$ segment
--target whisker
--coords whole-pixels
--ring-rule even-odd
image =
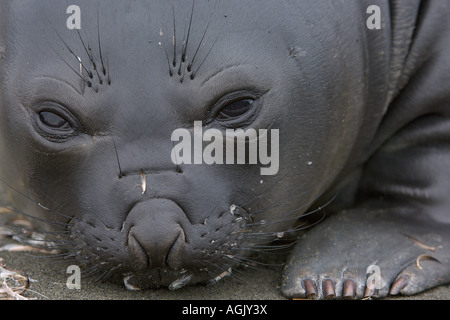
[[[337,192],[328,202],[321,206],[311,211],[305,213],[300,216],[300,218],[303,218],[313,214],[320,211],[324,209],[328,206],[337,198],[338,194]]]
[[[86,53],[89,58],[90,61],[94,70],[95,71],[96,71],[97,76],[100,81],[100,84],[102,84],[102,81],[100,76],[98,72],[96,64],[93,58],[92,52],[89,52],[88,47],[86,46],[84,41],[79,30],[78,29],[76,30],[79,38]],[[91,79],[93,78],[93,73],[87,70],[88,74]]]
[[[62,62],[74,72],[83,82],[83,83],[89,87],[92,87],[92,82],[84,77],[83,75],[76,70],[63,58],[62,57],[50,44],[49,46],[54,53],[60,58]],[[83,65],[80,58],[77,57],[77,62],[78,60],[81,66],[80,69],[82,70],[84,66]],[[84,93],[84,86],[82,85],[81,89],[81,93]]]
[[[121,267],[121,264],[118,265],[114,267],[109,270],[107,270],[102,274],[95,280],[94,279],[94,283],[103,282],[105,282],[109,280],[113,275],[115,270],[116,270]]]
[[[55,260],[59,260],[67,262],[73,261],[77,261],[76,256],[77,258],[77,254],[73,252],[68,252],[70,253],[53,254],[49,255],[26,255],[35,258],[44,259]]]
[[[263,270],[263,268],[255,266],[250,265],[245,262],[238,260],[224,254],[221,258],[226,259],[228,259],[235,267],[231,268],[230,266],[226,271],[222,272],[221,277],[219,280],[229,274],[231,277],[233,273],[241,274],[239,275],[245,276],[243,277],[248,276],[245,272],[244,270],[238,268],[241,267],[248,267],[257,270]],[[236,278],[240,281],[242,281],[242,279],[240,278]]]
[[[193,64],[200,48],[206,35],[210,25],[211,20],[217,6],[217,0],[211,14],[209,17],[205,30],[200,41],[198,45],[191,61],[188,65],[187,68],[188,72],[190,72]]]
[[[162,30],[162,28],[160,25],[160,32],[161,42],[162,42],[166,57],[167,62],[169,69],[169,74],[171,78],[173,75],[173,71],[171,66],[169,57],[167,49],[165,42],[165,40],[163,36],[164,34]]]
[[[63,229],[61,230],[67,230],[66,225],[65,223],[54,221],[38,217],[28,214],[17,209],[13,207],[2,207],[5,209],[11,212],[16,214],[25,216],[25,217],[29,218],[45,223],[54,227],[61,228]]]
[[[41,13],[46,19],[53,30],[57,36],[77,62],[82,65],[81,69],[85,69],[89,76],[92,78],[89,70],[83,64],[81,60],[64,40],[61,35],[57,30],[50,19],[46,14],[46,10],[41,7]],[[64,59],[62,57],[46,38],[48,45],[51,49],[61,60],[65,64],[83,81],[81,87],[81,94],[84,94],[84,87],[83,83],[87,85],[87,86],[95,90],[97,89],[92,86],[92,82],[88,80],[81,74],[76,70]]]
[[[118,176],[120,180],[123,176],[124,177],[122,169],[120,163],[117,147],[113,136],[112,139],[115,151],[116,158],[118,166],[119,172],[119,176]]]
[[[195,4],[195,0],[192,0],[192,7],[191,12],[188,29],[186,38],[183,42],[182,53],[181,58],[181,62],[184,62],[185,62],[186,58],[186,56],[187,48],[190,36],[191,27],[193,19],[194,9]],[[181,67],[181,63],[180,64],[180,69]],[[180,75],[180,70],[179,73]]]
[[[293,197],[288,201],[281,201],[281,202],[268,207],[263,208],[256,211],[252,211],[251,213],[253,217],[254,216],[258,214],[275,208],[279,208],[281,206],[286,205],[292,202],[296,199],[303,196],[309,192],[310,191],[306,191],[301,193]],[[296,209],[294,210],[297,211],[298,211],[313,204],[316,200],[317,199],[314,199],[307,203]]]
[[[37,231],[34,229],[22,226],[18,226],[13,224],[1,224],[0,222],[0,226],[7,228],[10,232],[15,232],[15,234],[20,234],[25,232],[28,233],[32,233]],[[65,228],[64,227],[63,231],[45,231],[47,230],[38,231],[39,234],[53,235],[65,237],[69,237],[70,235],[70,231]]]
[[[199,263],[205,267],[205,270],[203,271],[205,271],[212,277],[213,277],[209,272],[209,271],[207,268],[206,270],[207,266],[204,261],[200,260],[197,256],[194,260]]]
[[[311,215],[322,210],[331,204],[336,198],[338,194],[336,193],[328,202],[321,206],[311,211],[305,213],[299,216],[290,216],[292,214],[299,211],[303,210],[304,208],[309,206],[317,200],[318,199],[315,199],[291,211],[284,214],[282,215],[284,216],[288,216],[287,218],[278,219],[276,218],[271,219],[247,224],[248,227],[262,225],[270,224],[283,223],[289,221],[294,221]],[[253,213],[252,211],[252,214],[256,213],[255,214],[266,211],[266,207],[265,209],[260,210]],[[321,196],[320,194],[319,197]],[[267,208],[270,209],[272,208]]]
[[[225,268],[210,261],[206,260],[205,262],[209,263],[212,266],[219,270],[223,271],[222,273],[224,274],[221,278],[215,281],[216,282],[221,279],[225,276],[228,275],[248,285],[248,282],[241,278],[237,276],[232,272],[230,267],[227,266],[225,266]],[[215,280],[214,278],[213,281]],[[228,269],[226,268],[228,267]]]
[[[82,62],[80,57],[78,57],[78,59],[80,63],[80,71],[79,75],[80,75],[82,81],[81,82],[81,91],[83,95],[85,93],[85,89],[86,83],[87,82],[83,81],[83,67]],[[59,58],[62,59],[62,57]]]
[[[98,3],[97,10],[97,37],[99,53],[100,60],[102,68],[102,70],[101,70],[104,76],[106,76],[107,72],[104,62],[103,57],[101,44],[100,29],[100,20],[99,9],[99,5]]]
[[[251,233],[246,233],[242,236],[245,238],[253,239],[257,238],[261,238],[268,237],[272,235],[273,238],[278,238],[276,234],[283,233],[292,233],[307,229],[312,227],[318,224],[324,220],[326,215],[323,211],[322,214],[321,218],[314,222],[310,224],[306,224],[304,223],[287,230],[285,230],[281,232],[277,232],[257,233],[259,232]]]
[[[294,166],[278,179],[274,181],[267,186],[267,188],[257,195],[252,199],[245,203],[240,206],[244,207],[246,207],[250,205],[256,201],[259,200],[270,191],[272,190],[275,185],[281,183],[286,177],[291,176],[293,175],[293,171],[298,167]],[[291,191],[291,193],[295,192],[295,191],[304,189],[305,187],[311,180],[309,180],[304,182],[300,185]]]
[[[175,10],[173,2],[172,3],[172,7],[173,25],[173,37],[172,41],[173,45],[173,67],[176,67],[176,45],[177,47],[176,38],[176,25]]]
[[[58,37],[64,45],[69,52],[78,62],[82,63],[79,59],[79,58],[69,46],[66,41],[65,41],[57,30],[53,25],[51,21],[49,20],[48,20],[50,25]],[[85,69],[88,74],[89,78],[91,78],[91,80],[93,76],[92,74],[87,67],[83,64],[83,68]]]
[[[33,248],[40,249],[58,249],[56,250],[68,249],[73,248],[73,242],[71,241],[53,241],[46,239],[30,239],[22,237],[14,237],[15,240],[28,246]]]
[[[176,172],[178,173],[182,173],[182,171],[178,162],[177,156],[175,151],[174,153],[176,162]],[[175,148],[175,142],[173,141],[172,140],[173,148]]]
[[[99,273],[100,273],[101,269],[99,262],[88,267],[82,269],[81,272],[80,272],[83,278],[89,278],[94,276]]]
[[[265,263],[260,261],[247,258],[241,256],[237,256],[225,255],[225,257],[247,267],[253,268],[259,270],[266,270],[258,267],[254,265],[256,265],[264,267],[280,267],[284,266],[284,263],[278,264],[280,263]]]
[[[107,79],[108,85],[111,85],[112,81],[111,80],[110,72],[109,63],[109,56],[107,51],[106,53],[106,65],[107,75]]]
[[[292,242],[290,243],[277,245],[273,244],[266,245],[242,246],[242,245],[230,248],[233,250],[252,251],[257,252],[265,252],[265,253],[273,251],[277,251],[285,249],[287,249],[293,246],[295,244]]]
[[[198,67],[195,71],[191,73],[190,78],[192,80],[194,79],[198,72],[201,68],[208,57],[212,51],[219,38],[219,36],[217,36],[209,50],[204,58]]]
[[[209,220],[211,216],[215,211],[220,204],[224,202],[223,201],[222,199],[221,201],[219,201],[216,205],[211,211],[207,217],[205,218],[203,223],[204,223],[208,220]]]

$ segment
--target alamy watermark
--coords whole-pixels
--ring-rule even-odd
[[[75,289],[80,291],[81,287],[81,271],[79,266],[75,265],[71,265],[67,267],[66,273],[71,274],[67,279],[66,284],[67,288],[71,290]]]
[[[370,265],[366,270],[366,276],[367,278],[366,283],[366,287],[371,291],[383,289],[384,285],[382,279],[380,266],[375,265]],[[76,265],[71,265],[67,267],[66,273],[71,275],[67,279],[66,284],[67,288],[71,290],[81,290],[81,274],[80,267]]]
[[[367,8],[366,12],[367,14],[371,14],[367,20],[366,23],[367,28],[371,30],[375,29],[377,30],[381,29],[381,10],[379,6],[375,5],[371,5]]]
[[[369,265],[366,271],[367,278],[366,283],[366,287],[371,290],[378,290],[383,288],[383,283],[381,275],[381,270],[379,266],[375,265]]]
[[[66,25],[69,30],[77,29],[81,29],[81,10],[79,6],[75,5],[71,5],[67,8],[66,13],[70,15],[66,21]]]
[[[171,142],[179,142],[173,146],[171,153],[171,158],[173,163],[177,165],[184,164],[205,164],[209,165],[216,164],[259,164],[265,166],[260,168],[260,175],[276,175],[279,169],[279,129],[260,129],[257,131],[251,128],[245,129],[226,129],[225,134],[220,130],[212,128],[203,131],[202,121],[194,121],[193,137],[190,130],[184,128],[180,128],[173,131],[171,138]],[[210,143],[203,148],[203,142],[208,142]]]
[[[67,7],[66,13],[70,15],[67,20],[66,24],[68,29],[72,30],[75,29],[81,29],[81,10],[79,6],[75,5],[71,5]],[[379,6],[375,5],[371,5],[367,8],[366,13],[370,15],[366,22],[367,29],[381,29],[381,10]]]

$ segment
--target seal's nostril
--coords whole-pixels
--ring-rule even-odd
[[[151,261],[149,256],[145,248],[138,240],[133,233],[133,232],[130,228],[130,231],[128,237],[128,245],[132,254],[135,264],[140,266],[140,268],[150,268],[151,266]]]
[[[182,227],[180,225],[179,230],[180,230],[178,235],[174,242],[172,244],[168,252],[167,253],[165,261],[166,265],[172,268],[173,269],[177,269],[181,267],[182,261],[181,261],[183,249],[186,243],[186,239],[184,231]]]
[[[182,253],[185,242],[185,234],[182,228],[180,226],[171,228],[174,232],[169,232],[163,235],[157,232],[152,236],[147,237],[145,234],[140,233],[138,227],[131,227],[128,237],[128,245],[132,256],[131,260],[135,261],[135,265],[140,269],[162,267],[168,267],[172,269],[178,269],[182,263]]]

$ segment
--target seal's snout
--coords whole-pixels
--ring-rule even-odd
[[[119,219],[115,216],[99,218],[100,214],[93,218],[85,217],[73,220],[70,225],[71,237],[76,245],[76,255],[79,262],[94,273],[103,272],[102,277],[109,277],[116,281],[126,281],[126,285],[135,284],[141,288],[153,288],[161,286],[168,286],[173,289],[186,285],[208,281],[216,281],[229,274],[228,270],[239,262],[238,254],[245,252],[239,248],[247,233],[240,230],[245,230],[247,218],[245,210],[234,205],[207,211],[201,219],[193,220],[193,212],[202,212],[198,209],[188,211],[173,200],[162,198],[151,198],[134,204],[129,210],[125,210]]]
[[[130,257],[133,261],[134,266],[139,269],[160,268],[178,269],[181,265],[182,253],[186,243],[186,234],[184,229],[189,223],[183,211],[177,204],[170,200],[166,199],[153,199],[145,202],[137,204],[130,212],[125,222],[125,226],[128,227],[128,236],[127,241]]]

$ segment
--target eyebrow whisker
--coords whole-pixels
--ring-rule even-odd
[[[169,69],[169,74],[172,78],[173,75],[173,72],[170,61],[168,53],[164,39],[164,34],[160,25],[160,33],[161,41],[163,45]]]
[[[80,76],[82,77],[83,71],[83,67],[82,62],[80,57],[78,57],[78,59],[80,63]],[[85,80],[84,82],[82,78],[81,84],[81,90],[83,94],[85,91],[85,84],[86,86]]]
[[[172,2],[172,6],[173,24],[173,67],[176,67],[176,27],[175,10],[174,5]]]
[[[211,11],[211,15],[210,15],[204,32],[200,41],[198,45],[191,61],[188,65],[187,69],[190,73],[193,64],[200,48],[207,33],[209,28],[212,17],[215,12],[217,6],[217,2],[216,2],[212,12]]]
[[[71,66],[68,62],[64,60],[58,52],[52,47],[50,47],[54,52],[63,62],[65,64],[83,81],[82,83],[86,85],[88,85],[88,87],[92,87],[92,82],[87,79],[80,73]],[[77,58],[82,69],[84,66],[81,61],[81,60],[82,59],[78,60],[78,57]],[[84,85],[82,85],[81,89],[81,93],[84,94]]]
[[[91,52],[89,52],[88,48],[85,44],[84,40],[82,39],[80,31],[77,28],[77,33],[84,49],[85,49],[85,51],[88,56],[94,70],[95,71],[100,81],[101,79],[99,72],[98,72],[96,64],[94,60]],[[89,76],[92,80],[93,74],[92,76],[92,72],[88,71]]]
[[[190,75],[190,78],[193,80],[195,77],[197,73],[203,65],[206,60],[214,47],[218,40],[219,36],[217,36],[214,42],[204,58],[197,69]]]
[[[183,43],[182,54],[181,58],[181,62],[185,62],[186,58],[186,56],[187,48],[190,36],[191,27],[193,19],[194,9],[195,4],[195,0],[193,0],[192,3],[192,7],[191,12],[188,29],[186,38],[184,42]]]
[[[97,36],[98,40],[99,54],[102,67],[102,72],[105,77],[106,75],[106,69],[104,63],[102,51],[101,45],[100,30],[100,21],[99,8],[97,8]]]

